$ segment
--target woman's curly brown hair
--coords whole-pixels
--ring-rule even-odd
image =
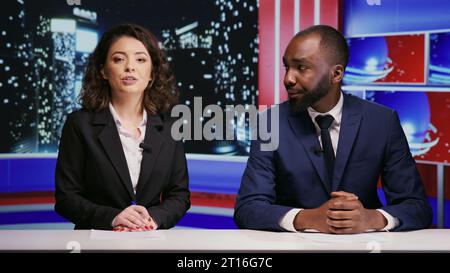
[[[108,51],[113,43],[122,37],[131,37],[136,39],[143,43],[150,55],[152,62],[152,80],[144,91],[143,104],[144,108],[151,114],[158,114],[169,111],[178,101],[179,93],[175,85],[175,79],[170,69],[164,53],[158,46],[158,41],[155,36],[143,27],[133,24],[126,23],[116,26],[105,32],[89,59],[88,64],[84,78],[81,92],[78,101],[85,108],[97,112],[107,108],[111,100],[110,87],[108,81],[103,78],[100,71],[105,65]]]

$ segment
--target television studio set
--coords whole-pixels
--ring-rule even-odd
[[[236,260],[224,260],[229,269],[276,268],[278,256],[271,257],[268,253],[405,252],[450,252],[450,0],[271,0],[5,0],[0,12],[0,252],[104,252],[225,253]],[[271,130],[278,130],[278,146],[270,151],[259,150],[258,144],[265,143],[252,132],[254,117],[249,109],[256,109],[257,122],[271,112]],[[344,38],[348,62],[329,66],[334,72],[331,80],[320,60],[338,56],[343,50],[335,41]],[[311,116],[340,105],[339,116],[327,131]],[[306,225],[307,213],[317,212],[325,203],[330,206],[320,225]],[[355,211],[364,216],[352,227],[338,226],[354,220],[325,218]],[[223,262],[209,264],[186,260],[179,263],[174,261],[172,267],[219,267]],[[239,260],[239,253],[260,253],[258,260]],[[334,201],[344,200],[361,207],[339,209]],[[318,36],[320,50],[313,56],[306,52]],[[175,124],[189,131],[180,139],[174,139]],[[292,110],[300,99],[310,103],[296,113]],[[132,89],[140,84],[141,76],[150,82],[138,91]],[[181,112],[194,113],[180,122]],[[127,76],[114,83],[114,73]],[[323,72],[322,84],[314,79]],[[318,143],[310,151],[306,143]],[[376,219],[381,219],[383,225],[375,227]],[[330,146],[324,145],[331,132]]]

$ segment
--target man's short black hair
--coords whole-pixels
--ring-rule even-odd
[[[334,28],[330,26],[324,25],[315,25],[308,28],[297,33],[294,38],[303,37],[313,34],[319,34],[321,39],[320,43],[320,47],[325,49],[329,54],[331,62],[335,64],[340,64],[344,66],[344,70],[347,65],[349,57],[349,51],[347,43],[345,38],[339,31]]]

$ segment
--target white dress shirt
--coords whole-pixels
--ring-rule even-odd
[[[315,120],[318,115],[329,115],[333,116],[334,120],[331,125],[329,129],[330,134],[333,148],[335,156],[338,147],[339,135],[342,116],[343,105],[344,97],[341,92],[340,98],[336,106],[326,113],[322,113],[318,112],[311,107],[307,109],[310,116],[316,128],[317,136],[321,145],[322,145],[320,131],[319,127]],[[294,225],[294,221],[295,217],[303,208],[299,208],[297,209],[293,209],[289,211],[280,220],[279,224],[284,230],[296,232]],[[399,220],[388,213],[381,209],[377,209],[387,220],[387,225],[381,230],[387,231],[391,230],[399,225]],[[315,231],[313,230],[306,230],[309,231]]]
[[[143,111],[143,117],[140,123],[138,128],[141,134],[138,138],[134,138],[133,134],[124,128],[120,119],[112,104],[110,102],[109,108],[114,120],[117,127],[123,150],[125,155],[126,161],[131,179],[134,192],[136,195],[136,187],[139,179],[142,157],[143,149],[138,146],[142,143],[144,139],[146,130],[147,118],[147,113],[145,109]]]

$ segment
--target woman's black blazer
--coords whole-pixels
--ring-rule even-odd
[[[144,144],[144,148],[140,174],[135,195],[133,191],[132,184],[123,150],[116,125],[109,109],[98,112],[93,112],[82,109],[70,114],[64,126],[59,147],[59,151],[55,175],[55,196],[56,200],[55,211],[75,224],[75,229],[112,229],[111,225],[115,216],[134,202],[147,208],[148,212],[158,225],[158,228],[166,229],[174,226],[190,207],[187,165],[182,141],[173,141],[171,134],[171,126],[174,120],[167,115],[148,115]]]

